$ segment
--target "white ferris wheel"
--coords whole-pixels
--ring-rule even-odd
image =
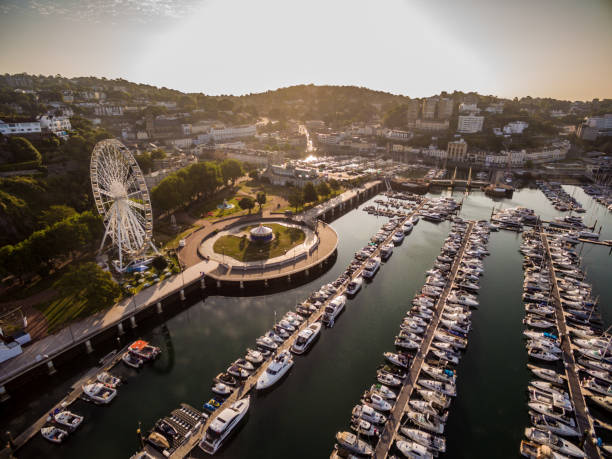
[[[90,171],[93,195],[98,211],[103,219],[105,231],[100,250],[102,249],[107,238],[110,237],[118,253],[118,271],[124,271],[124,258],[133,259],[143,254],[149,244],[155,249],[152,243],[152,233],[153,223],[152,210],[148,190],[140,168],[128,148],[116,139],[109,139],[98,142],[94,147],[91,158]]]

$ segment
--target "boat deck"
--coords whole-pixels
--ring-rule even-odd
[[[387,457],[390,449],[399,430],[402,417],[408,405],[411,395],[418,380],[422,365],[430,349],[433,339],[435,330],[437,329],[444,306],[453,284],[470,235],[473,229],[475,223],[471,220],[469,223],[459,251],[456,256],[451,269],[449,279],[444,289],[435,306],[435,313],[432,320],[428,326],[423,339],[422,344],[412,363],[407,377],[389,416],[375,449],[374,458],[381,459]]]
[[[215,412],[209,417],[207,421],[184,442],[184,444],[177,448],[169,457],[173,459],[177,459],[187,457],[194,448],[197,448],[203,434],[211,423],[216,418],[216,413],[220,413],[227,406],[245,396],[253,389],[267,365],[264,363],[250,376],[244,380],[243,385],[233,392]],[[367,260],[364,260],[359,269],[355,271],[351,277],[340,287],[336,293],[326,300],[322,306],[306,320],[302,324],[284,343],[278,347],[277,353],[290,349],[299,333],[311,324],[321,319],[324,313],[325,307],[332,299],[345,293],[348,283],[362,272]],[[400,225],[420,211],[422,207],[427,201],[425,198],[418,206],[401,221]],[[382,246],[389,243],[392,239],[394,232],[391,232],[387,239],[380,244],[370,258],[380,255],[380,250]]]
[[[541,231],[540,235],[546,254],[546,258],[551,274],[551,278],[553,287],[552,298],[555,309],[555,315],[561,343],[562,353],[563,359],[570,396],[574,407],[577,424],[580,432],[587,432],[590,434],[584,444],[584,450],[588,458],[593,459],[602,457],[598,449],[591,440],[596,437],[592,418],[590,417],[578,375],[578,370],[572,349],[564,313],[562,308],[560,296],[557,283],[557,278],[553,267],[551,253],[547,235]]]

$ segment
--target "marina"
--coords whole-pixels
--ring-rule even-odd
[[[422,273],[429,269],[451,224],[421,221],[385,264],[372,283],[366,283],[348,306],[347,315],[342,315],[330,333],[323,332],[306,357],[296,364],[287,379],[270,393],[253,398],[248,420],[218,455],[222,457],[250,457],[249,449],[270,457],[293,455],[300,457],[321,456],[329,452],[334,433],[346,423],[348,414],[366,387],[371,385],[372,372],[384,351],[388,351],[389,337],[405,313],[405,289],[416,292],[422,284]],[[252,298],[208,297],[204,302],[168,322],[176,362],[171,373],[157,374],[157,370],[166,366],[169,355],[160,332],[144,337],[163,347],[160,359],[136,376],[140,381],[123,386],[110,407],[91,413],[86,406],[76,406],[75,411],[85,415],[86,421],[77,436],[52,451],[36,438],[19,453],[29,458],[36,451],[76,458],[83,441],[95,441],[106,429],[91,428],[102,423],[111,413],[130,409],[137,415],[120,421],[112,431],[119,436],[116,446],[105,446],[108,455],[136,451],[136,430],[139,419],[146,429],[154,425],[155,421],[184,402],[198,408],[208,399],[202,389],[202,380],[194,381],[190,373],[203,375],[207,382],[252,343],[270,325],[273,309],[282,314],[296,303],[295,298],[305,298],[312,289],[335,280],[353,256],[368,239],[363,233],[374,234],[386,219],[353,211],[333,223],[340,236],[338,266],[311,283],[296,287],[289,302],[287,294],[272,294]],[[493,341],[481,341],[494,330],[482,326],[481,320],[497,323],[489,314],[497,314],[502,324],[520,300],[520,295],[504,293],[501,302],[491,297],[490,285],[520,269],[520,262],[509,255],[518,248],[514,234],[508,231],[491,234],[491,255],[486,262],[487,277],[481,288],[481,304],[492,304],[490,310],[483,307],[474,315],[469,350],[459,364],[458,395],[445,430],[448,451],[461,452],[460,457],[486,457],[485,448],[489,437],[479,427],[479,417],[486,424],[485,417],[474,416],[474,396],[487,399],[498,391],[497,386],[483,391],[467,369],[475,359],[483,359],[482,352],[487,346],[499,346]],[[294,436],[262,441],[263,432],[271,428],[282,430],[282,406],[293,406],[301,412],[293,419],[299,423],[308,423],[317,417],[318,398],[324,393],[333,402],[327,419],[312,433],[314,439],[302,456],[291,447]],[[516,394],[520,403],[506,402],[500,408],[514,410],[516,414],[507,415],[495,442],[515,458],[527,411],[522,398],[529,374],[519,372],[516,378],[523,389],[503,391]],[[461,213],[477,219],[488,218],[492,205],[491,200],[476,193],[465,198]],[[219,342],[229,343],[227,351],[191,359],[188,367],[179,363],[188,355],[195,336],[208,340],[196,347],[205,348]],[[183,388],[154,409],[144,408],[138,400],[156,398],[160,391],[151,386],[166,385],[173,380],[172,387]],[[585,263],[606,267],[607,250],[593,246],[582,253]],[[518,338],[518,356],[525,354],[520,331],[499,327],[495,332]],[[605,285],[605,278],[597,278],[597,273],[606,273],[600,269],[588,269],[595,285]],[[232,321],[234,331],[230,337],[225,329],[213,325]],[[538,206],[531,194],[537,191],[525,193],[524,205]],[[470,432],[462,433],[461,417],[470,419]],[[232,310],[240,311],[247,316],[238,321],[230,315]],[[496,266],[502,258],[509,260],[507,269],[501,271]],[[556,216],[555,211],[539,212],[547,220]],[[357,235],[353,228],[358,214],[361,228]],[[491,355],[489,360],[492,370],[500,364]],[[392,293],[393,285],[402,285],[400,294]],[[338,383],[332,388],[326,383],[329,377]],[[296,390],[303,394],[304,400],[296,400]],[[191,453],[197,457],[204,457],[197,448]],[[513,201],[504,205],[515,206],[522,202]],[[314,376],[314,372],[325,374],[324,378]],[[358,342],[348,336],[360,336]],[[504,349],[494,355],[503,356]],[[539,204],[545,210],[548,203]],[[279,413],[273,419],[271,412]],[[197,323],[209,325],[195,327]],[[239,306],[250,304],[248,309]],[[516,359],[511,357],[512,367]]]

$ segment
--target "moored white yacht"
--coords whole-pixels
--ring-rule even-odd
[[[347,295],[352,296],[356,295],[357,292],[361,289],[363,282],[362,276],[358,276],[349,282],[349,283],[346,289],[346,291]]]
[[[380,267],[381,259],[378,257],[373,257],[367,262],[362,272],[363,278],[368,279],[373,278]]]
[[[321,322],[315,322],[300,332],[291,348],[291,351],[296,354],[302,354],[307,351],[313,341],[316,339],[320,332],[321,328]]]
[[[257,390],[262,390],[272,386],[285,375],[292,366],[294,362],[289,351],[285,350],[275,357],[259,378],[256,384]]]
[[[214,419],[206,431],[199,445],[202,450],[211,455],[216,453],[225,439],[239,423],[248,411],[250,403],[250,395],[244,398],[235,402],[225,409],[217,416]]]

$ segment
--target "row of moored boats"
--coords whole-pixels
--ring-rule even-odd
[[[451,231],[432,269],[428,271],[425,285],[413,299],[411,307],[404,318],[394,342],[395,350],[383,354],[385,362],[377,369],[375,382],[363,395],[359,404],[353,408],[350,424],[351,431],[341,431],[337,433],[333,457],[372,456],[379,438],[392,413],[402,409],[401,424],[394,446],[401,456],[411,458],[432,458],[446,451],[446,443],[443,434],[451,400],[456,394],[456,366],[468,344],[467,335],[471,326],[471,310],[478,306],[477,293],[479,289],[479,279],[483,272],[482,260],[488,253],[486,246],[490,234],[487,222],[475,224],[470,236],[465,236],[469,224],[456,217]],[[400,393],[414,365],[421,365],[419,378],[407,406],[394,407]],[[425,351],[422,347],[432,333],[431,342],[424,360],[415,359],[417,355]],[[456,261],[458,270],[451,284],[451,268]],[[466,242],[460,260],[456,260]],[[439,305],[441,296],[445,299],[443,305]]]
[[[545,236],[536,231],[524,233],[520,250],[524,257],[524,275],[523,298],[526,315],[524,321],[527,352],[531,361],[527,366],[534,377],[528,384],[528,404],[531,426],[525,429],[526,440],[521,443],[521,455],[531,458],[552,458],[587,457],[583,449],[584,442],[594,440],[589,433],[581,432],[576,419],[575,407],[570,394],[566,372],[577,371],[582,378],[581,384],[583,393],[590,406],[589,412],[596,428],[599,416],[609,419],[612,412],[612,354],[609,348],[611,335],[602,334],[602,324],[595,300],[591,297],[591,287],[580,267],[580,258],[564,234],[549,234]],[[564,360],[563,342],[560,338],[558,325],[560,321],[565,323],[569,334],[563,339],[568,340],[577,364],[574,370]],[[546,237],[550,251],[550,264],[544,243],[542,237]],[[596,440],[603,451],[611,452],[609,447]],[[554,298],[555,290],[559,293],[559,310]],[[556,317],[560,310],[563,317]]]

